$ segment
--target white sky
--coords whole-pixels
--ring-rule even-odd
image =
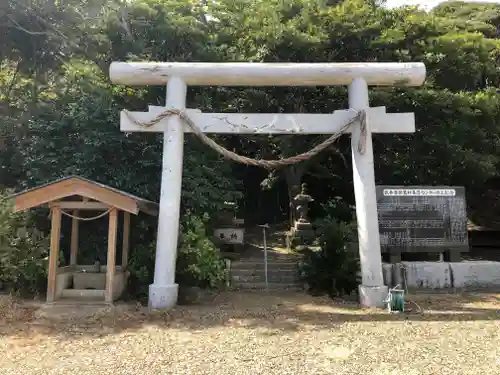
[[[390,7],[395,7],[405,5],[420,5],[426,8],[431,8],[437,5],[442,2],[444,1],[442,0],[387,0],[387,6]],[[496,3],[500,3],[500,0],[467,0],[467,2],[483,2]]]

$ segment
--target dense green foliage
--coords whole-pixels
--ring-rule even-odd
[[[356,292],[360,281],[359,274],[360,270],[357,249],[351,245],[356,235],[355,227],[350,223],[340,222],[336,220],[332,220],[329,224],[324,227],[325,230],[319,240],[320,250],[311,252],[306,256],[300,265],[300,271],[302,280],[306,283],[310,292],[318,295],[323,294],[327,294],[332,297],[341,297]]]
[[[360,271],[359,256],[356,245],[357,239],[356,223],[352,207],[347,206],[341,199],[335,199],[323,205],[322,218],[315,223],[318,235],[317,242],[321,250],[310,252],[306,255],[300,265],[300,272],[302,280],[307,284],[310,292],[317,295],[326,294],[332,297],[341,297],[357,292],[357,288],[360,281],[359,275]]]
[[[188,216],[181,228],[179,242],[179,251],[176,265],[177,271],[176,275],[178,283],[185,286],[190,286],[206,288],[215,288],[219,287],[226,281],[227,277],[225,265],[220,256],[219,251],[206,232],[206,223],[209,218],[207,214],[203,218]]]
[[[6,194],[0,194],[0,282],[7,290],[27,294],[36,294],[44,291],[46,287],[46,278],[48,258],[48,241],[33,224],[26,213],[13,213],[11,205],[9,201],[5,199]]]
[[[223,0],[215,2],[192,0],[135,0],[124,2],[101,0],[66,1],[40,0],[5,0],[0,6],[0,74],[0,186],[17,190],[37,185],[63,175],[78,174],[158,202],[161,165],[161,136],[153,134],[124,134],[119,131],[119,109],[137,110],[164,103],[164,87],[127,87],[111,85],[108,79],[109,62],[123,60],[206,61],[337,61],[423,61],[428,69],[428,80],[422,88],[382,88],[371,91],[371,106],[386,105],[390,111],[410,111],[416,114],[417,132],[412,135],[378,135],[373,138],[377,184],[452,184],[466,186],[472,216],[484,203],[483,194],[484,184],[499,173],[500,96],[497,90],[500,80],[500,6],[493,4],[468,4],[455,1],[444,3],[429,13],[411,7],[388,9],[371,0],[328,1],[324,0]],[[185,151],[182,210],[200,217],[206,212],[211,216],[219,210],[225,200],[240,200],[247,223],[284,221],[288,219],[289,197],[294,186],[306,181],[317,202],[326,202],[337,197],[353,205],[350,145],[347,137],[340,139],[335,147],[307,162],[276,172],[266,171],[225,161],[192,137],[187,137]],[[210,111],[299,112],[326,113],[347,106],[346,88],[209,88],[189,88],[188,107]],[[257,158],[281,158],[305,151],[322,139],[316,136],[217,136],[216,140],[241,154]],[[146,245],[154,240],[155,222],[150,222],[134,234],[132,248],[142,247],[150,251],[135,252],[144,258],[153,251]],[[47,229],[46,215],[34,219],[40,229]],[[139,270],[147,263],[137,260]],[[150,276],[151,266],[142,270]]]
[[[183,286],[209,288],[216,288],[221,286],[226,280],[227,275],[225,265],[220,258],[218,250],[206,232],[205,224],[208,217],[199,217],[191,215],[185,215],[180,230],[179,240],[178,257],[176,265],[176,282]],[[145,246],[138,244],[133,250],[129,265],[130,275],[130,281],[129,296],[141,300],[147,300],[148,288],[153,281],[154,259],[156,245],[154,241]]]

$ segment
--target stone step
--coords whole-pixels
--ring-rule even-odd
[[[303,259],[301,258],[272,258],[268,258],[268,263],[295,263],[295,264],[301,261]],[[241,258],[237,260],[232,261],[234,262],[241,263],[255,263],[259,264],[264,262],[264,258]]]
[[[235,269],[231,268],[230,273],[232,275],[238,275],[242,276],[251,275],[260,275],[265,276],[265,269],[243,269],[239,268]],[[298,269],[268,269],[268,275],[287,276],[298,276],[299,274]]]
[[[303,290],[304,288],[303,284],[299,283],[288,284],[280,283],[276,283],[268,282],[268,290],[292,290],[296,291]],[[231,286],[236,289],[255,290],[265,290],[266,286],[265,282],[251,282],[246,283],[236,283]]]
[[[95,289],[62,289],[61,299],[83,300],[90,301],[100,300],[104,300],[105,296],[105,290]]]
[[[265,278],[265,274],[264,270],[230,270],[230,277],[234,278],[256,277]],[[295,279],[299,278],[299,272],[295,271],[267,271],[268,278],[285,279]]]
[[[231,267],[230,274],[231,284],[236,287],[245,288],[258,289],[263,285],[265,286],[266,275],[265,272],[264,265],[260,263],[257,267],[254,263],[253,267],[242,268],[242,266],[235,268]],[[291,264],[291,266],[285,269],[279,267],[275,268],[268,268],[268,282],[272,284],[281,285],[282,288],[290,287],[295,287],[296,284],[300,282],[299,274],[297,264]]]
[[[265,282],[265,274],[259,275],[254,275],[248,274],[250,275],[231,275],[231,281],[234,283],[244,283],[261,282]],[[268,274],[268,282],[279,283],[288,283],[288,284],[297,282],[300,280],[297,274],[292,276],[288,275]]]
[[[265,270],[265,264],[263,261],[259,262],[241,261],[236,262],[232,262],[230,266],[231,270]],[[268,262],[267,266],[268,270],[298,270],[298,262]]]
[[[291,255],[291,256],[268,258],[267,267],[268,281],[269,289],[277,289],[284,290],[291,289],[295,290],[304,288],[300,282],[299,275],[298,263],[301,257]],[[244,289],[265,290],[266,286],[265,281],[266,280],[265,271],[266,266],[263,258],[249,258],[231,262],[230,267],[230,272],[231,286],[240,289]]]
[[[303,257],[302,255],[284,255],[286,256],[278,255],[268,255],[268,257],[267,257],[269,261],[284,262],[295,262],[299,261],[304,258]],[[265,259],[263,254],[260,256],[253,256],[239,259],[243,262],[249,261],[252,262],[261,262]]]
[[[61,298],[49,304],[52,306],[59,307],[71,307],[76,305],[80,306],[84,308],[91,307],[102,307],[111,306],[111,304],[105,301],[101,298],[97,299],[98,298],[92,299],[93,298],[88,299],[72,298],[66,297],[61,297]]]

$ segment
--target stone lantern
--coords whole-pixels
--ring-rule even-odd
[[[312,224],[309,219],[308,215],[309,211],[309,204],[315,200],[307,193],[307,186],[304,182],[301,186],[301,191],[293,200],[295,211],[295,221],[293,226],[287,237],[287,243],[288,247],[293,247],[298,244],[301,245],[309,245],[313,242],[315,235]]]

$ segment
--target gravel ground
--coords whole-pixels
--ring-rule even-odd
[[[168,313],[148,313],[138,307],[122,307],[85,317],[61,318],[57,321],[35,318],[35,307],[8,297],[0,297],[0,368],[2,375],[59,374],[131,375],[176,374],[257,375],[342,374],[403,375],[424,374],[455,375],[478,374],[500,374],[500,333],[499,320],[500,294],[445,295],[419,295],[411,297],[423,309],[422,313],[392,314],[377,310],[363,310],[350,303],[292,293],[222,293],[203,305],[182,307]]]

